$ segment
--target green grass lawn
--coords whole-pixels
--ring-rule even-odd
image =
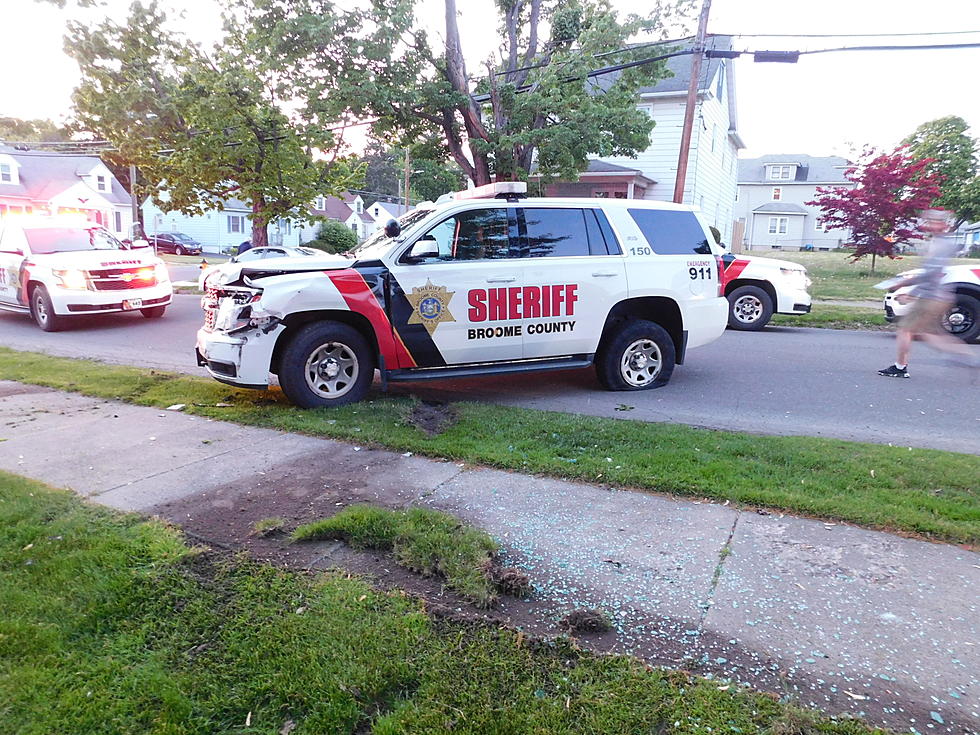
[[[871,273],[871,258],[867,257],[857,262],[852,262],[846,252],[750,251],[748,254],[787,260],[804,265],[813,283],[809,291],[814,299],[869,300],[879,301],[882,297],[882,292],[873,288],[874,284],[896,275],[901,272],[919,267],[924,257],[915,255],[903,256],[898,259],[876,258],[875,273]],[[980,265],[980,260],[957,258],[954,263]]]
[[[183,403],[186,412],[240,423],[350,441],[523,472],[771,508],[885,529],[910,532],[950,542],[980,544],[980,456],[815,438],[762,436],[673,425],[611,419],[467,402],[454,404],[458,420],[442,433],[431,437],[408,422],[415,400],[374,394],[370,399],[352,406],[306,411],[287,404],[279,391],[259,392],[238,390],[208,379],[9,350],[0,347],[0,377],[157,407]]]
[[[169,735],[235,733],[311,735],[325,733],[591,733],[730,733],[857,734],[872,732],[855,720],[830,721],[729,684],[649,667],[629,657],[589,655],[563,639],[544,645],[499,628],[428,618],[422,603],[397,592],[384,593],[341,573],[310,576],[237,559],[220,558],[186,547],[178,532],[162,524],[88,505],[67,493],[0,472],[0,699],[4,732],[31,735],[62,733],[153,733]]]
[[[179,256],[168,253],[159,253],[158,255],[164,262],[185,265],[200,265],[202,258],[206,259],[208,263],[212,265],[227,262],[229,256],[208,254],[198,255],[187,255]]]
[[[799,315],[788,315],[776,314],[772,316],[771,324],[781,326],[808,327],[834,329],[880,330],[893,329],[885,319],[883,308],[872,309],[864,307],[835,305],[815,303],[810,313]]]

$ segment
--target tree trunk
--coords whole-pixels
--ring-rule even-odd
[[[872,276],[875,272],[876,254],[877,253],[873,252],[872,251],[872,257],[871,272]]]
[[[488,156],[475,150],[473,142],[480,139],[487,141],[489,137],[480,118],[480,109],[471,97],[465,63],[461,49],[456,12],[456,0],[445,0],[446,40],[446,72],[448,80],[456,92],[466,97],[466,101],[458,105],[457,109],[462,117],[465,131],[469,140],[469,148],[473,161],[474,175],[472,179],[477,187],[491,182]]]
[[[263,247],[268,245],[268,233],[267,229],[268,223],[265,211],[265,198],[261,195],[255,195],[252,201],[252,234],[251,241],[252,247]]]

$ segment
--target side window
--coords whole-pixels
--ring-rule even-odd
[[[502,208],[490,208],[470,210],[458,213],[440,222],[423,235],[424,238],[432,238],[438,243],[439,257],[430,259],[429,262],[498,259],[510,257],[510,241],[507,209]]]
[[[589,235],[585,211],[580,209],[532,208],[523,208],[522,212],[526,231],[527,256],[534,257],[590,256]]]
[[[658,254],[710,254],[711,250],[703,229],[693,213],[686,211],[630,208],[628,211],[654,252]]]

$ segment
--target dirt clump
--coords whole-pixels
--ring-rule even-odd
[[[512,597],[521,598],[529,596],[532,589],[529,577],[515,567],[502,567],[490,561],[486,567],[485,571],[488,577],[500,593]]]
[[[452,405],[434,401],[420,401],[413,408],[407,419],[408,423],[424,432],[429,436],[439,435],[452,426],[458,421],[458,415],[456,410]]]
[[[601,611],[593,609],[577,609],[568,614],[560,623],[560,627],[570,633],[602,633],[611,630],[611,624],[607,616]]]

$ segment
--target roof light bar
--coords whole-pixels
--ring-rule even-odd
[[[502,197],[518,197],[527,195],[527,182],[516,182],[508,181],[506,182],[496,182],[453,193],[453,199],[457,200],[480,199]]]

